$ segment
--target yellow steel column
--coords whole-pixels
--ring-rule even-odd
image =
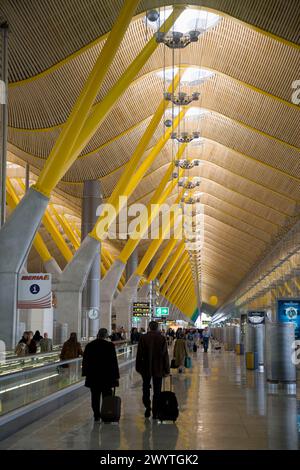
[[[178,241],[179,240],[173,239],[171,239],[164,249],[162,254],[155,266],[148,277],[148,282],[153,281],[159,274],[164,265],[175,247]]]
[[[183,240],[179,245],[175,255],[172,258],[168,264],[163,272],[163,273],[159,278],[160,286],[164,286],[163,285],[168,277],[173,268],[179,259],[183,254],[185,250],[185,245]]]
[[[166,103],[164,98],[160,103],[148,126],[129,161],[126,166],[125,170],[117,184],[115,188],[108,201],[108,202],[116,207],[118,206],[118,199],[119,195],[123,195],[126,188],[130,182],[131,178],[135,171],[153,136],[157,128],[160,123],[165,111]],[[178,84],[179,84],[180,74],[178,73],[169,87],[167,92],[172,92],[172,90],[177,88]]]
[[[90,140],[114,104],[117,100],[129,86],[132,81],[142,68],[159,45],[154,37],[153,37],[127,69],[117,83],[114,85],[101,102],[95,105],[81,132],[76,141],[74,148],[74,151],[78,156]],[[169,31],[176,20],[184,10],[186,7],[175,7],[172,14],[161,27],[159,31]]]
[[[77,238],[74,234],[73,230],[66,219],[61,214],[60,215],[56,209],[53,204],[52,205],[51,203],[50,208],[53,214],[64,231],[68,237],[74,248],[76,250],[80,247],[80,242],[79,244]]]
[[[66,243],[63,237],[57,228],[55,224],[48,211],[46,211],[42,220],[42,222],[46,229],[53,239],[59,250],[67,262],[71,261],[73,257],[73,253],[72,252]]]
[[[169,287],[174,281],[179,271],[188,261],[187,255],[185,254],[180,260],[179,262],[174,268],[170,274],[166,282],[164,287],[161,292],[163,296],[164,295],[165,295]]]
[[[166,293],[171,297],[179,285],[180,284],[186,282],[186,281],[191,274],[190,265],[188,264],[186,264],[179,273],[177,277],[170,287]]]
[[[168,297],[173,301],[171,302],[177,303],[184,302],[184,296],[186,295],[187,291],[191,289],[191,287],[193,284],[193,278],[189,275],[185,275],[177,289],[178,289],[177,292],[173,292],[173,294]]]
[[[126,187],[121,195],[128,197],[131,195],[153,163],[155,159],[161,151],[171,136],[172,130],[170,129],[165,132],[165,133],[159,140],[157,144],[153,148],[149,154],[142,163],[131,178],[129,183]],[[101,240],[104,233],[104,227],[100,228],[101,224],[105,219],[105,227],[109,227],[123,207],[119,200],[114,207],[115,211],[111,211],[108,215],[105,210],[99,217],[92,231],[89,235],[99,240]],[[184,116],[186,112],[186,108],[174,119],[174,128],[177,128],[181,120]]]
[[[73,254],[58,229],[53,219],[48,210],[46,210],[42,220],[42,222],[48,232],[51,236],[57,247],[67,262],[71,261]],[[18,182],[25,193],[25,186],[22,180],[18,178]]]
[[[180,211],[178,208],[175,212],[176,215],[172,212],[170,219],[164,228],[163,228],[161,236],[157,240],[153,240],[144,256],[141,261],[136,271],[136,274],[142,276],[146,269],[164,240],[166,236],[169,232],[174,223],[174,219],[179,215]],[[176,205],[181,198],[183,190],[181,192],[175,203]]]
[[[76,148],[76,139],[80,137],[83,131],[84,127],[100,88],[102,85],[107,72],[114,59],[114,58],[134,14],[137,6],[141,0],[128,0],[125,1],[117,19],[91,72],[72,110],[70,115],[47,160],[35,186],[37,190],[49,196],[52,190],[70,167],[80,152]],[[84,142],[82,148],[88,143]],[[109,110],[114,102],[109,105]],[[92,137],[94,132],[89,136]]]
[[[183,305],[187,296],[188,296],[193,284],[192,279],[191,279],[184,285],[182,285],[180,291],[181,295],[169,296],[167,296],[170,302],[171,302],[175,305]]]
[[[177,184],[176,180],[171,181],[168,186],[169,179],[171,178],[173,171],[173,163],[171,163],[166,173],[148,204],[147,209],[149,215],[146,224],[140,228],[140,233],[139,237],[134,239],[130,238],[123,249],[118,258],[118,259],[124,263],[126,263],[130,256],[133,252],[148,229],[152,222],[156,217],[159,211],[159,206],[164,203],[167,198],[171,193]],[[178,159],[182,154],[183,150],[177,154]],[[183,172],[179,172],[179,176],[181,176]]]

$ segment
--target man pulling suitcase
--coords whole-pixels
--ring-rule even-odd
[[[169,375],[170,371],[169,357],[168,352],[166,338],[162,336],[158,328],[159,326],[157,322],[151,321],[149,324],[149,330],[147,334],[141,336],[138,345],[136,360],[136,371],[142,375],[143,383],[143,403],[145,407],[145,417],[148,418],[151,416],[151,407],[153,419],[157,419],[158,417],[159,398],[161,393],[162,383],[163,377]],[[153,386],[153,392],[152,407],[151,404],[151,397],[150,395],[151,381]]]
[[[119,370],[117,357],[114,344],[108,341],[108,330],[102,327],[98,332],[97,339],[86,345],[83,357],[82,370],[82,376],[86,376],[85,386],[89,387],[91,391],[92,406],[95,422],[99,422],[101,416],[104,421],[114,422],[119,421],[121,409],[121,401],[119,397],[113,396],[112,390],[119,385]],[[100,404],[101,394],[103,402],[100,414]],[[106,400],[106,396],[111,398]]]

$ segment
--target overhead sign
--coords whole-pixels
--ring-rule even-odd
[[[300,299],[279,299],[277,306],[278,317],[278,321],[284,323],[295,323],[295,338],[300,340]]]
[[[39,273],[32,273],[24,275],[24,274],[19,275],[18,290],[18,298],[17,307],[20,309],[44,309],[52,307],[52,289],[51,274]]]
[[[134,302],[133,305],[132,310],[133,312],[133,316],[138,317],[151,317],[152,313],[152,309],[150,303],[151,302]]]
[[[169,307],[155,307],[155,317],[157,317],[168,316],[169,314]]]
[[[265,311],[249,311],[248,314],[248,323],[251,324],[256,325],[265,323],[265,318],[266,314]]]

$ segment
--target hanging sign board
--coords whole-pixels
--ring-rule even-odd
[[[28,274],[23,274],[19,275],[18,290],[18,295],[17,308],[22,309],[44,309],[52,307],[52,282],[51,274],[39,273],[32,273]]]
[[[300,299],[279,299],[277,305],[277,309],[278,321],[284,323],[295,323],[295,338],[300,340]]]
[[[248,324],[256,325],[265,323],[265,318],[266,314],[265,311],[249,311],[248,314]]]
[[[152,309],[150,303],[151,302],[133,302],[132,312],[134,317],[147,317],[147,318],[151,317],[152,313]]]

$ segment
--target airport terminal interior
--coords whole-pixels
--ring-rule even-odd
[[[0,0],[0,450],[298,450],[300,446],[300,4],[299,0],[172,0]],[[117,354],[120,378],[115,394],[121,398],[120,418],[109,422],[92,415],[90,391],[86,386],[82,364],[94,339]],[[148,414],[143,404],[143,377],[137,370],[137,356],[154,335],[164,346],[171,368],[162,379],[162,389],[176,394],[179,413],[173,420]],[[154,356],[160,370],[166,356]],[[98,361],[110,361],[103,352]]]

